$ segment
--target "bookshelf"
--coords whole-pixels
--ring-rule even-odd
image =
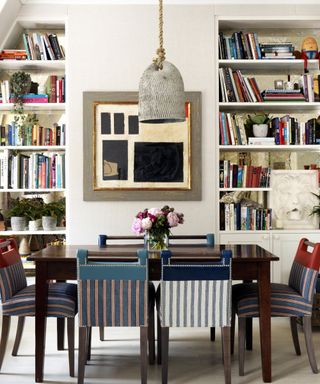
[[[24,138],[20,145],[8,145],[8,127],[1,134],[0,159],[6,154],[31,159],[35,156],[42,156],[49,159],[51,167],[47,168],[46,180],[50,180],[47,187],[39,186],[26,187],[27,183],[23,183],[24,187],[12,187],[0,189],[0,208],[5,210],[8,202],[8,197],[17,198],[40,197],[47,202],[65,197],[65,182],[62,187],[55,185],[53,188],[51,179],[56,166],[52,166],[52,156],[63,156],[64,160],[67,153],[66,140],[60,144],[60,130],[58,140],[54,133],[50,133],[47,138],[44,133],[38,135],[36,144],[33,136],[28,137],[28,145],[23,145],[27,140]],[[32,81],[39,84],[38,94],[52,92],[53,83],[52,76],[57,76],[58,79],[65,78],[67,55],[64,59],[47,60],[42,59],[12,60],[0,60],[0,81],[9,80],[11,75],[17,71],[23,71],[30,74]],[[50,19],[50,17],[36,19],[31,17],[23,18],[18,17],[5,38],[0,44],[1,50],[25,50],[24,33],[33,36],[37,35],[53,34],[57,36],[59,44],[65,48],[65,20]],[[24,103],[24,109],[27,114],[36,113],[38,120],[37,124],[48,131],[56,127],[64,126],[64,134],[67,134],[67,103],[59,101],[57,96],[55,103],[49,98],[48,103]],[[45,244],[46,240],[51,241],[56,238],[65,239],[67,232],[67,227],[58,227],[50,232],[42,229],[34,230],[12,231],[9,226],[6,231],[0,231],[0,236],[16,236],[20,239],[26,236],[36,235],[41,237],[40,244]],[[12,123],[14,117],[12,111],[13,103],[0,103],[0,113],[1,125],[7,127]],[[5,167],[5,172],[0,176],[8,178],[11,171]],[[61,164],[61,170],[65,181],[65,160]],[[36,171],[37,164],[29,164],[29,170]],[[49,56],[47,49],[44,57]],[[5,131],[5,140],[2,136]]]
[[[303,38],[307,36],[313,36],[317,39],[320,33],[319,18],[288,16],[273,17],[269,16],[264,17],[228,16],[217,16],[215,22],[215,63],[216,73],[215,80],[216,104],[215,108],[216,112],[215,128],[217,186],[215,196],[215,212],[220,211],[216,226],[216,231],[219,242],[229,244],[258,244],[280,257],[280,262],[275,265],[272,274],[273,282],[287,282],[293,255],[301,238],[306,237],[313,241],[318,240],[320,233],[318,227],[312,228],[302,226],[295,229],[275,228],[274,221],[271,228],[261,230],[245,229],[241,227],[237,230],[229,225],[229,230],[225,230],[225,212],[220,201],[223,196],[228,197],[231,193],[244,194],[245,198],[255,201],[264,209],[272,209],[272,187],[265,188],[221,187],[221,160],[226,160],[234,164],[239,164],[239,159],[249,159],[254,166],[271,167],[275,164],[289,170],[299,170],[304,169],[304,165],[315,164],[320,168],[320,145],[316,144],[248,145],[230,145],[224,145],[220,139],[220,113],[247,115],[256,112],[264,112],[276,117],[289,115],[295,118],[300,122],[305,122],[320,115],[320,102],[285,101],[267,102],[223,102],[219,96],[219,88],[221,84],[220,68],[230,68],[232,72],[239,70],[246,77],[256,78],[260,91],[272,88],[275,80],[298,82],[299,77],[304,74],[304,60],[298,59],[279,59],[275,58],[271,60],[258,59],[220,58],[219,53],[219,33],[230,38],[234,32],[251,33],[255,32],[258,37],[259,43],[292,43],[296,50],[300,50]],[[319,73],[319,60],[308,60],[308,67],[309,74]]]

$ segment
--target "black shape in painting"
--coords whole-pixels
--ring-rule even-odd
[[[102,163],[103,171],[103,180],[128,180],[128,142],[125,140],[104,140],[102,143],[102,157],[103,165]]]
[[[101,134],[111,134],[111,120],[110,113],[101,112]]]
[[[114,113],[114,134],[124,134],[124,113]]]
[[[183,143],[161,142],[136,142],[134,149],[134,182],[183,182],[184,178],[183,171]]]
[[[129,115],[128,119],[129,125],[129,134],[139,134],[139,125],[138,116],[136,115]]]

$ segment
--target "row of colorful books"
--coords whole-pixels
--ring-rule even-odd
[[[47,92],[50,104],[51,103],[64,103],[66,100],[66,80],[65,76],[60,77],[56,75],[52,75],[48,77],[47,86]]]
[[[279,43],[273,42],[259,43],[258,35],[254,32],[249,32],[245,33],[241,31],[237,32],[233,32],[231,36],[227,36],[222,32],[219,33],[218,41],[219,53],[219,59],[291,59],[295,59],[294,53],[294,45],[290,42],[283,42]]]
[[[260,46],[258,41],[258,37],[256,33],[245,33],[241,32],[234,32],[231,37],[226,37],[223,33],[219,33],[219,38],[218,42],[219,50],[219,59],[261,59],[262,57]]]
[[[272,230],[272,209],[258,208],[249,207],[245,206],[240,203],[233,204],[228,204],[220,203],[220,230],[230,231],[245,230]]]
[[[23,33],[23,41],[27,56],[27,60],[61,60],[65,59],[65,55],[63,47],[59,44],[58,36],[54,33],[41,33],[36,32],[32,33]]]
[[[232,68],[219,68],[219,78],[220,82],[219,93],[219,100],[223,102],[262,102],[263,100],[261,93],[255,78],[244,77],[240,70],[232,70]]]
[[[230,160],[220,160],[219,167],[219,178],[220,182],[219,184],[220,188],[268,188],[270,184],[271,167],[267,167],[248,165],[243,165],[231,163]]]
[[[245,115],[241,114],[236,114],[224,112],[219,112],[219,141],[220,145],[303,145],[311,145],[320,144],[320,125],[315,118],[310,119],[306,122],[299,121],[298,119],[289,115],[286,115],[282,117],[274,117],[269,124],[268,137],[264,138],[257,138],[251,137],[252,133],[246,131],[245,126]]]
[[[0,142],[1,146],[53,146],[66,145],[66,130],[65,124],[60,124],[54,123],[52,128],[46,128],[41,126],[37,124],[23,127],[16,125],[14,121],[10,124],[6,125],[0,125]]]
[[[17,189],[21,188],[26,189],[64,188],[65,188],[65,153],[49,153],[45,155],[38,153],[31,153],[30,155],[19,153],[15,154],[7,150],[0,152],[0,189]]]

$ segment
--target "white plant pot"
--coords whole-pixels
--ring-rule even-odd
[[[57,218],[55,217],[47,216],[43,216],[42,219],[42,225],[44,230],[47,231],[51,231],[56,230],[57,222]]]
[[[266,137],[268,133],[268,124],[253,124],[253,133],[255,137]]]
[[[36,231],[40,229],[42,225],[42,220],[40,219],[35,220],[29,221],[29,230],[32,231]]]
[[[27,219],[24,217],[13,217],[15,216],[11,217],[11,227],[13,231],[22,231],[26,230],[27,224]]]

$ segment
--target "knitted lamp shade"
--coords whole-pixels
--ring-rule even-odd
[[[178,122],[185,121],[185,97],[183,80],[179,71],[174,65],[167,61],[162,62],[163,68],[159,69],[155,63],[151,64],[144,72],[140,80],[139,89],[139,121],[146,123],[155,123]]]

